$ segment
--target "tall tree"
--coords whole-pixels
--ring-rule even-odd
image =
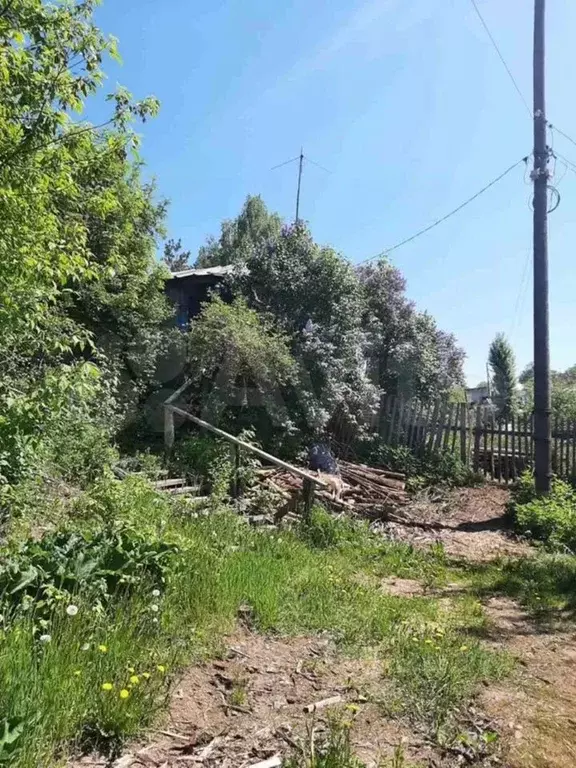
[[[361,267],[357,270],[363,296],[362,326],[366,336],[366,352],[371,374],[382,391],[389,394],[428,399],[448,395],[453,389],[464,385],[463,367],[464,353],[457,345],[454,336],[439,329],[434,319],[428,313],[420,313],[406,295],[406,282],[400,271],[384,260]]]
[[[253,253],[278,237],[282,228],[282,219],[276,213],[270,213],[260,196],[248,196],[238,217],[231,220],[224,220],[221,225],[221,232],[218,238],[211,237],[205,246],[200,248],[196,263],[196,267],[207,267],[233,264],[249,259]]]
[[[516,386],[517,382],[515,356],[512,348],[505,335],[500,333],[496,335],[489,349],[489,362],[493,375],[493,392],[492,396],[498,409],[499,416],[504,419],[510,418],[514,411],[516,403]]]
[[[190,251],[183,248],[181,240],[169,239],[164,245],[162,261],[168,268],[171,272],[175,272],[185,270],[191,267],[190,261],[191,255]]]

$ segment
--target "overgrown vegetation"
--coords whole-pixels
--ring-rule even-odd
[[[254,630],[288,633],[328,632],[344,650],[375,649],[386,660],[383,704],[399,715],[410,715],[424,727],[430,727],[429,693],[437,689],[433,725],[448,724],[456,709],[479,681],[503,674],[507,665],[480,646],[467,631],[482,621],[481,614],[466,607],[446,613],[435,597],[405,598],[385,594],[372,586],[387,574],[418,576],[428,583],[441,583],[447,572],[443,553],[419,553],[404,545],[388,543],[371,535],[366,529],[333,519],[317,509],[305,534],[287,530],[277,534],[255,531],[230,512],[190,520],[183,503],[158,496],[143,478],[120,481],[105,479],[69,503],[68,518],[81,533],[54,533],[37,542],[28,541],[4,562],[4,621],[0,660],[3,688],[0,697],[0,713],[6,722],[24,725],[15,739],[11,765],[24,768],[51,763],[61,751],[99,747],[115,754],[124,740],[150,722],[180,664],[216,649],[222,634],[233,629],[240,606],[247,607]],[[425,690],[419,681],[426,676]]]
[[[549,547],[563,552],[576,553],[576,492],[572,486],[557,478],[553,479],[551,491],[548,495],[541,496],[536,493],[533,477],[530,473],[525,473],[513,491],[510,506],[517,529],[525,535],[542,541]]]

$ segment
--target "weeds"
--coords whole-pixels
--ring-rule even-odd
[[[56,591],[41,620],[50,622],[38,629],[37,615],[16,610],[0,645],[0,715],[18,747],[10,761],[17,768],[50,765],[54,754],[93,747],[116,753],[122,740],[144,728],[167,694],[170,676],[158,670],[172,669],[217,649],[223,634],[234,629],[241,607],[254,629],[292,634],[327,632],[345,651],[381,653],[398,712],[438,727],[481,680],[503,674],[501,662],[468,639],[467,628],[477,620],[469,603],[455,601],[449,615],[434,597],[402,597],[387,594],[377,586],[381,577],[392,574],[442,581],[448,570],[443,551],[422,552],[372,536],[365,527],[331,519],[320,508],[313,511],[311,528],[269,533],[248,527],[239,517],[223,510],[193,519],[182,513],[181,503],[156,494],[145,480],[131,478],[121,482],[103,479],[71,505],[78,532],[69,562],[59,559],[71,541],[54,533],[22,554],[32,566],[52,561],[58,573],[78,572],[81,563],[87,567],[86,579],[71,584],[65,601],[55,599],[63,583],[49,576]],[[342,733],[314,766],[356,765],[329,761],[346,746]],[[108,600],[97,600],[93,577],[105,564]],[[135,539],[108,542],[106,530],[139,528]],[[242,707],[247,691],[240,683],[230,691],[231,703]],[[431,627],[441,629],[446,635],[435,643],[441,650],[430,649],[426,641]],[[155,557],[167,546],[170,553],[157,578]],[[10,600],[22,603],[27,590],[9,588]],[[93,570],[92,542],[110,553],[97,556]],[[122,555],[118,575],[114,570],[116,554]],[[44,576],[34,587],[36,595],[44,582]],[[69,614],[66,609],[71,603],[79,609]]]

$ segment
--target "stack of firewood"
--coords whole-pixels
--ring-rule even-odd
[[[339,465],[342,488],[339,495],[330,489],[316,487],[315,496],[323,504],[336,511],[346,511],[356,515],[373,519],[389,518],[398,514],[399,510],[407,501],[404,475],[384,469],[340,461]],[[302,488],[302,481],[296,476],[283,470],[274,468],[263,468],[258,471],[260,484],[276,492],[289,503],[296,500]],[[320,481],[326,478],[322,475],[318,475]]]

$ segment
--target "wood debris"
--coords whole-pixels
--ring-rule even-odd
[[[400,509],[409,501],[405,488],[405,475],[387,470],[344,461],[339,461],[339,468],[343,486],[342,493],[338,496],[333,492],[316,487],[315,496],[322,504],[336,512],[346,513],[372,519],[405,519]],[[302,490],[302,482],[299,477],[280,469],[266,467],[258,471],[260,486],[276,492],[287,501],[278,517],[282,517],[295,509]]]

